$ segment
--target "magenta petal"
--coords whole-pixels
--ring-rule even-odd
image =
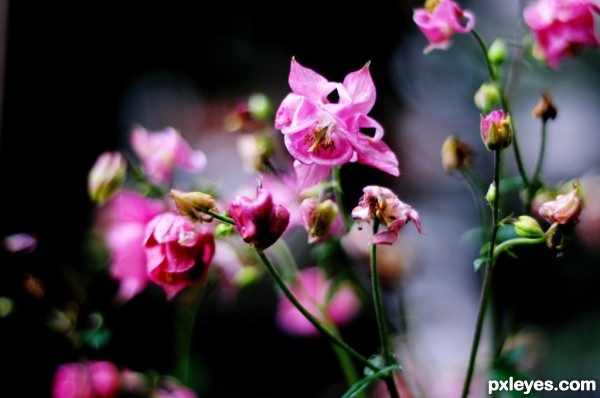
[[[318,145],[312,149],[314,142],[308,139],[308,134],[300,133],[285,136],[284,141],[288,150],[293,157],[301,162],[308,164],[314,163],[329,166],[340,166],[348,162],[352,157],[354,152],[350,142],[346,138],[348,134],[340,132],[335,132],[330,135],[334,147],[324,150],[322,146]]]
[[[398,160],[396,156],[386,143],[379,141],[375,142],[369,138],[361,135],[356,137],[353,145],[356,149],[357,159],[359,163],[371,166],[395,176],[399,176],[400,175]]]
[[[325,92],[325,98],[331,90],[327,91],[330,86],[330,84],[327,79],[312,70],[301,65],[292,57],[290,72],[288,82],[293,92],[306,97],[312,101],[318,101],[322,99]]]
[[[345,78],[343,84],[352,99],[352,103],[351,108],[353,112],[361,114],[366,114],[371,110],[375,103],[376,97],[376,91],[369,69],[370,61],[359,70],[348,74]]]
[[[391,245],[397,240],[399,233],[399,229],[387,229],[374,234],[370,242],[375,245],[382,244]]]
[[[295,170],[297,181],[297,188],[300,192],[306,189],[310,188],[323,181],[328,175],[331,169],[331,166],[326,166],[315,164],[306,164],[299,162],[301,161],[296,160],[293,165]]]
[[[275,121],[275,128],[279,129],[284,134],[290,134],[313,129],[318,123],[318,113],[319,109],[317,105],[306,98],[293,93],[289,93],[283,100],[276,114]]]

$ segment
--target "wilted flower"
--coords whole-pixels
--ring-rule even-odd
[[[452,38],[455,33],[468,33],[474,28],[475,22],[475,17],[470,11],[464,10],[453,0],[427,0],[423,8],[415,9],[413,13],[413,20],[419,29],[426,37],[430,43],[423,51],[427,53],[435,49],[446,49],[450,47]]]
[[[171,127],[168,127],[161,131],[155,132],[150,132],[138,125],[131,133],[131,143],[136,154],[140,157],[146,174],[151,181],[161,184],[169,182],[176,167],[193,172],[198,172],[204,169],[206,162],[206,155],[201,151],[193,151],[187,142],[178,131]]]
[[[579,187],[579,183],[575,181],[571,190],[565,194],[558,195],[555,200],[546,202],[539,207],[539,214],[553,223],[564,225],[573,225],[579,223],[579,216],[583,208],[583,198]]]
[[[552,98],[548,92],[543,91],[540,99],[532,111],[532,116],[541,119],[545,122],[549,119],[554,119],[557,115],[557,110],[553,103]]]
[[[510,115],[505,113],[503,110],[496,110],[489,113],[487,116],[481,115],[480,122],[480,130],[482,139],[488,150],[490,151],[503,149],[507,147],[512,143],[513,131]]]
[[[253,245],[259,250],[263,250],[275,243],[287,228],[289,223],[290,215],[286,208],[273,202],[271,193],[263,189],[259,189],[257,193],[256,198],[252,199],[246,196],[239,195],[233,198],[229,208],[229,212],[242,238],[245,242]]]
[[[472,158],[472,151],[469,146],[454,135],[450,135],[443,143],[441,151],[441,155],[442,165],[445,171],[449,173],[469,166]]]
[[[363,194],[359,201],[358,206],[353,209],[351,214],[353,218],[359,222],[365,222],[369,223],[373,220],[377,220],[380,224],[388,228],[373,235],[371,241],[372,244],[385,244],[389,245],[394,243],[398,237],[400,229],[408,222],[412,220],[420,234],[422,231],[418,214],[412,207],[402,202],[392,191],[387,188],[372,185],[363,188]]]
[[[109,272],[120,284],[118,296],[122,300],[128,300],[143,290],[148,285],[148,280],[146,255],[143,247],[146,228],[147,224],[156,216],[164,211],[165,207],[162,201],[147,198],[136,192],[126,190],[122,190],[104,205],[98,209],[98,223],[110,253],[110,263]]]
[[[214,211],[217,207],[216,203],[212,196],[202,192],[183,192],[176,189],[171,189],[169,195],[173,200],[178,211],[182,215],[186,217],[192,222],[205,221],[211,221],[212,217],[205,212],[210,211]]]
[[[155,217],[147,226],[144,244],[146,252],[149,278],[164,289],[169,299],[173,298],[184,287],[204,282],[215,251],[215,243],[213,233],[198,224],[193,223],[185,217],[173,212],[165,212]]]
[[[600,7],[591,0],[538,0],[537,2],[525,8],[523,16],[526,23],[532,31],[535,40],[534,49],[534,55],[542,59],[552,68],[557,69],[563,60],[578,54],[586,47],[596,47],[600,44],[596,36],[594,26],[594,13],[600,12]]]
[[[346,282],[335,283],[327,278],[323,270],[318,267],[312,267],[299,270],[295,281],[289,286],[291,291],[304,307],[314,316],[326,324],[332,323],[341,326],[348,323],[359,313],[360,303],[350,284]],[[291,335],[304,336],[311,336],[319,334],[318,330],[305,317],[285,296],[281,293],[277,309],[277,323],[282,330]]]
[[[90,361],[86,362],[67,363],[59,365],[54,374],[52,388],[52,398],[115,398],[119,392],[120,384],[120,377],[119,370],[113,363],[105,361]]]
[[[350,161],[354,161],[377,168],[395,176],[399,175],[398,162],[396,156],[382,140],[384,133],[382,126],[376,121],[367,115],[374,105],[376,96],[374,84],[369,71],[369,62],[359,70],[348,74],[342,83],[330,82],[312,70],[304,67],[292,58],[289,81],[292,92],[285,97],[276,114],[275,127],[283,133],[286,147],[292,156],[299,162],[315,170],[318,175],[323,176],[334,166],[340,166]],[[363,133],[360,129],[370,129],[375,131],[372,137]],[[332,100],[328,97],[337,91],[338,101]]]
[[[92,200],[98,204],[102,204],[114,194],[123,182],[126,174],[127,164],[124,158],[120,152],[106,151],[99,156],[88,174],[88,192]]]

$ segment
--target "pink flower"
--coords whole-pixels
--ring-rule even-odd
[[[566,194],[558,195],[555,200],[544,203],[539,207],[539,215],[549,220],[553,223],[564,225],[576,225],[579,221],[579,216],[583,208],[583,200],[580,192],[578,183],[574,183],[572,189]]]
[[[470,11],[464,10],[455,2],[451,0],[428,0],[423,8],[415,9],[413,13],[413,20],[419,29],[429,41],[429,45],[424,49],[424,53],[428,53],[435,49],[445,49],[450,48],[452,36],[456,33],[468,33],[474,28],[475,22],[475,17]]]
[[[317,266],[300,270],[297,275],[297,280],[290,285],[290,289],[304,307],[314,316],[326,324],[333,322],[336,325],[341,326],[350,322],[359,313],[360,303],[354,291],[349,283],[345,282],[333,284],[333,280],[328,280],[322,269]],[[277,324],[282,330],[291,335],[302,336],[311,336],[318,335],[318,330],[297,309],[282,293],[279,300],[277,310]],[[329,289],[336,289],[333,293]]]
[[[103,231],[105,240],[110,253],[110,266],[109,271],[113,278],[120,282],[120,286],[118,295],[121,300],[128,300],[143,290],[148,284],[147,264],[145,252],[143,247],[146,228],[147,224],[157,215],[165,211],[164,204],[160,201],[147,198],[133,191],[121,191],[99,209],[99,221],[100,227]]]
[[[254,245],[258,250],[263,250],[275,243],[288,227],[290,215],[286,208],[278,204],[274,204],[271,193],[259,188],[256,198],[252,199],[246,196],[237,196],[233,198],[229,208],[229,212],[235,224],[238,231],[245,242]]]
[[[379,223],[387,227],[387,229],[374,234],[371,240],[371,244],[384,244],[391,245],[397,240],[400,229],[408,222],[412,220],[420,234],[422,231],[418,214],[412,207],[404,203],[390,190],[386,188],[374,185],[363,188],[363,196],[360,198],[358,206],[353,209],[351,214],[353,218],[359,222],[365,222],[370,223],[371,220],[378,220]]]
[[[215,251],[215,242],[213,233],[198,224],[192,222],[182,215],[172,212],[165,212],[157,216],[147,225],[144,245],[146,252],[149,278],[164,289],[169,299],[173,298],[180,290],[187,286],[201,283],[205,280],[209,266]]]
[[[100,155],[92,167],[88,175],[88,191],[90,196],[93,201],[102,204],[112,196],[120,187],[125,177],[127,167],[127,163],[120,152],[113,152],[107,151]]]
[[[206,162],[206,157],[204,153],[200,151],[193,151],[187,142],[183,138],[178,131],[170,127],[158,132],[149,132],[145,129],[139,126],[134,128],[131,134],[131,143],[135,152],[140,158],[144,167],[145,172],[151,181],[161,184],[169,182],[176,167],[192,172],[199,172],[204,169]]]
[[[102,361],[88,361],[90,362],[70,363],[59,365],[55,372],[53,379],[52,392],[52,398],[111,398],[116,397],[120,386],[119,377],[120,377],[118,368],[110,362]]]
[[[586,47],[596,47],[600,44],[594,30],[594,13],[600,12],[600,7],[592,1],[588,0],[539,0],[535,3],[525,8],[523,15],[526,23],[532,31],[535,40],[534,49],[534,54],[545,60],[550,67],[556,69],[564,59],[571,57],[579,53]]]
[[[377,168],[395,176],[399,175],[398,162],[396,156],[382,139],[384,133],[381,125],[376,121],[367,115],[374,105],[376,96],[375,89],[369,70],[369,62],[359,70],[348,74],[342,83],[330,82],[312,70],[304,67],[292,57],[289,82],[292,92],[285,97],[276,114],[275,127],[283,132],[285,145],[292,156],[299,162],[313,169],[320,176],[325,176],[332,166],[340,166],[350,161],[354,161]],[[336,91],[339,97],[338,102],[333,102],[327,97]],[[374,129],[374,137],[361,133],[361,129]]]

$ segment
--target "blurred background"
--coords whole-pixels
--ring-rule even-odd
[[[385,140],[399,156],[401,175],[398,179],[359,165],[350,165],[342,171],[347,209],[355,205],[365,184],[387,185],[418,210],[426,235],[420,236],[410,227],[403,233],[407,274],[389,294],[405,304],[404,322],[409,336],[398,341],[399,356],[429,397],[457,397],[468,357],[480,289],[480,275],[471,266],[481,246],[466,234],[478,224],[477,209],[461,176],[444,172],[440,162],[440,148],[448,134],[456,134],[475,149],[474,168],[485,191],[491,180],[492,159],[479,138],[479,113],[473,104],[473,93],[487,77],[479,50],[471,36],[456,36],[451,50],[422,54],[427,42],[411,20],[412,9],[423,5],[416,1],[369,2],[356,8],[343,1],[321,2],[310,0],[271,10],[253,2],[209,4],[103,5],[9,2],[2,3],[3,85],[0,140],[0,237],[22,232],[35,234],[39,243],[31,254],[0,252],[0,297],[11,299],[12,307],[0,317],[0,380],[6,385],[18,382],[23,396],[49,397],[51,377],[58,364],[79,359],[68,340],[47,328],[48,314],[76,296],[74,291],[85,289],[81,313],[111,312],[106,321],[113,339],[102,353],[87,353],[141,371],[169,372],[172,367],[173,307],[151,288],[118,310],[109,311],[116,284],[89,256],[88,235],[94,208],[87,195],[87,173],[101,151],[127,148],[130,129],[136,122],[153,131],[172,125],[209,158],[205,176],[232,188],[247,178],[236,161],[221,161],[236,151],[222,120],[234,104],[255,92],[267,93],[276,107],[289,91],[287,80],[291,56],[332,81],[340,80],[369,61],[378,100],[370,115],[386,128]],[[539,379],[600,379],[600,256],[598,191],[590,190],[587,235],[576,239],[560,258],[543,250],[524,253],[518,260],[499,264],[495,281],[496,305],[505,309],[517,298],[516,329],[524,328],[533,376]],[[203,309],[194,344],[202,370],[193,386],[201,397],[339,397],[345,388],[334,356],[325,340],[291,338],[273,326],[274,290],[261,284],[244,291],[235,305]],[[543,89],[551,92],[558,109],[558,118],[550,124],[544,181],[553,185],[584,176],[596,187],[600,164],[599,150],[600,58],[597,51],[588,51],[553,72],[531,62],[518,69],[518,82],[511,93],[513,114],[527,171],[533,169],[539,146],[539,122],[530,115]],[[526,33],[518,20],[523,3],[485,1],[460,3],[477,14],[477,29],[488,42],[500,36],[515,39]],[[367,314],[342,331],[352,346],[365,353],[377,351],[377,335]],[[506,174],[516,174],[512,152],[505,159]],[[86,282],[77,288],[67,275]],[[308,358],[313,353],[314,363],[289,358]],[[481,357],[491,354],[484,342]]]

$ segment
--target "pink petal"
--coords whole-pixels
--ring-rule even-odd
[[[326,179],[331,169],[331,166],[327,166],[316,164],[305,164],[297,160],[295,160],[293,164],[294,168],[297,178],[297,188],[300,192],[304,190],[312,187]]]
[[[327,79],[312,70],[301,65],[292,57],[290,72],[288,81],[293,92],[306,97],[312,101],[320,101],[328,95],[336,87],[331,85]]]
[[[351,108],[354,113],[366,114],[371,110],[375,103],[376,97],[376,93],[375,86],[370,73],[369,68],[370,62],[368,62],[359,70],[348,74],[343,81],[343,85],[349,93],[352,100]]]
[[[357,154],[357,159],[359,163],[371,166],[395,176],[399,176],[400,172],[397,157],[387,144],[382,141],[375,141],[363,135],[359,135],[354,137],[353,145]]]
[[[335,132],[330,135],[334,146],[330,149],[324,149],[319,145],[311,151],[310,150],[314,143],[312,140],[308,139],[310,133],[298,133],[290,135],[285,135],[284,142],[288,150],[293,157],[301,162],[308,164],[314,163],[326,166],[342,165],[346,163],[352,158],[354,151],[347,138],[348,133],[342,132]]]

